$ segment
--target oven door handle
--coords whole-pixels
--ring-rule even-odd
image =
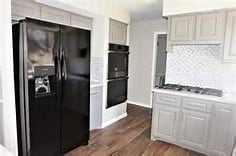
[[[128,80],[130,78],[128,77],[121,77],[123,78],[110,79],[107,81],[109,82],[122,80]]]

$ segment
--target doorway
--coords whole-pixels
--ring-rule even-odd
[[[167,34],[159,34],[157,35],[156,50],[156,57],[155,66],[154,87],[163,85],[165,82],[166,66],[166,62],[167,54],[166,50],[167,40]]]

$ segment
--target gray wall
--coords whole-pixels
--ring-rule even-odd
[[[131,21],[130,32],[130,45],[129,68],[129,73],[128,96],[128,101],[132,102],[133,103],[140,104],[149,107],[151,107],[151,103],[150,98],[151,93],[152,69],[153,52],[154,44],[154,33],[157,32],[166,32],[167,30],[167,20],[163,19],[158,19],[154,20],[136,21]]]

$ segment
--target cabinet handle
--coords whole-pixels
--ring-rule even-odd
[[[90,93],[90,95],[95,95],[100,93],[98,92],[92,92],[94,93]]]
[[[226,109],[222,109],[222,112],[229,113],[231,113],[231,111]]]

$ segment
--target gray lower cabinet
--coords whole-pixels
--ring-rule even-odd
[[[155,108],[155,110],[153,116],[154,116],[153,120],[152,135],[155,137],[159,137],[165,139],[169,141],[176,141],[176,135],[177,127],[178,115],[179,109],[174,107],[164,106],[160,105],[156,105]]]
[[[111,19],[109,19],[109,41],[110,43],[119,44],[126,45],[127,39],[127,28],[128,24],[115,20]]]
[[[232,117],[232,106],[219,103],[216,103],[213,109],[212,123],[210,132],[209,149],[212,154],[219,156],[225,156],[230,155],[230,152],[232,148],[233,136],[230,136],[230,132]]]
[[[221,103],[214,101],[207,100],[199,98],[195,98],[171,94],[162,93],[154,92],[153,101],[153,106],[151,140],[161,140],[165,141],[182,146],[210,156],[229,156],[232,149],[233,144],[233,140],[235,133],[232,132],[232,123],[235,122],[232,117],[234,112],[234,108],[232,104],[225,103]]]
[[[208,113],[204,113],[190,110],[183,109],[181,112],[180,126],[179,141],[183,145],[195,148],[202,150],[206,150],[207,144],[207,140],[209,125],[209,120],[210,116]]]
[[[90,130],[101,128],[102,120],[102,107],[103,109],[102,104],[102,86],[97,86],[99,87],[91,87],[90,92]]]

